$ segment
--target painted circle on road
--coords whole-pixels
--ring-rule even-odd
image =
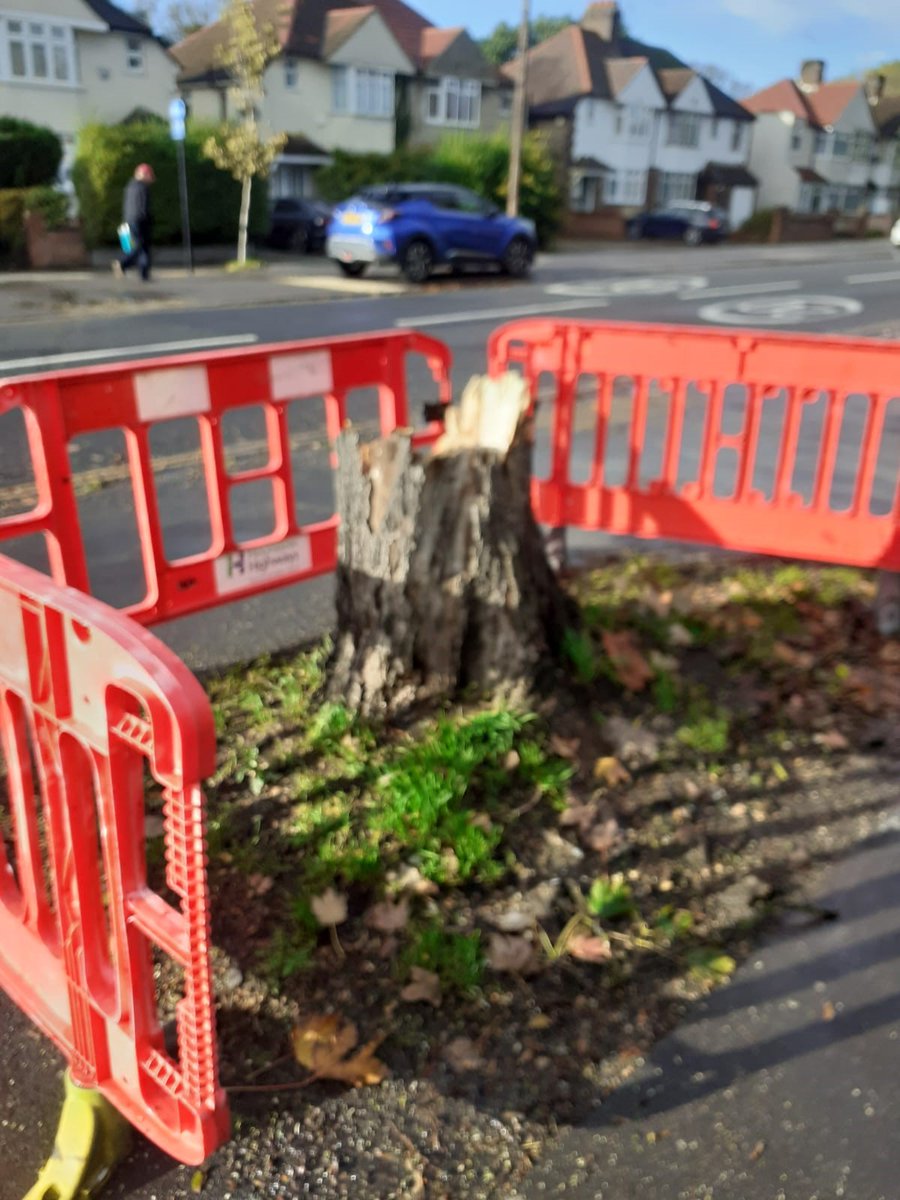
[[[860,314],[864,306],[857,300],[845,297],[818,295],[772,295],[741,299],[736,299],[706,306],[699,310],[699,316],[707,322],[734,325],[771,326],[800,324]]]
[[[705,288],[709,282],[708,278],[696,276],[670,276],[659,277],[628,277],[613,279],[585,280],[550,284],[544,289],[547,294],[565,296],[591,298],[605,298],[617,296],[665,295]]]

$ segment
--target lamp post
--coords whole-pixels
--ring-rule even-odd
[[[513,217],[518,215],[522,160],[522,152],[527,114],[527,79],[530,20],[530,0],[523,0],[517,52],[517,57],[520,67],[515,83],[510,140],[510,156],[509,179],[507,199],[507,214]]]

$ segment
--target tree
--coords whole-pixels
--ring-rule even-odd
[[[164,10],[163,29],[167,36],[179,41],[208,24],[216,20],[221,6],[219,0],[170,0]]]
[[[737,99],[750,95],[754,89],[752,85],[737,78],[724,69],[713,64],[693,64],[692,69],[704,77],[715,86],[730,96]]]
[[[484,54],[493,63],[501,65],[514,59],[517,52],[518,28],[501,21],[488,37],[482,40],[480,44]],[[529,43],[532,47],[545,41],[575,22],[569,17],[556,17],[538,16],[530,22]]]
[[[242,186],[237,255],[237,263],[246,263],[247,236],[252,184],[254,177],[265,178],[286,141],[286,133],[264,138],[259,129],[257,113],[264,98],[264,76],[268,65],[278,52],[279,44],[272,25],[258,28],[250,0],[229,0],[223,19],[228,33],[217,54],[217,63],[230,75],[229,95],[238,117],[225,123],[220,132],[210,137],[204,145],[204,152],[220,169],[228,171]]]

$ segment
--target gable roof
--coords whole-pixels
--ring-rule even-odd
[[[368,19],[377,10],[370,5],[365,7],[333,9],[326,14],[325,28],[322,44],[322,56],[329,59]]]
[[[824,83],[809,91],[799,86],[793,79],[783,79],[743,100],[743,106],[755,114],[788,112],[818,128],[830,126],[838,121],[850,102],[862,89],[860,82],[840,82]]]
[[[595,32],[574,23],[528,51],[528,93],[531,114],[539,119],[571,113],[579,98],[615,99],[643,68],[649,66],[667,101],[671,103],[693,79],[700,78],[708,93],[715,116],[750,121],[754,117],[743,106],[667,51],[644,44],[623,35],[607,41]],[[501,69],[506,78],[515,81],[521,69],[519,61],[513,60]]]
[[[464,31],[463,27],[444,29],[433,27],[427,27],[422,31],[419,43],[418,53],[413,59],[424,65],[443,55]]]
[[[150,37],[157,39],[148,25],[133,14],[125,11],[108,0],[84,0],[87,6],[113,31]]]

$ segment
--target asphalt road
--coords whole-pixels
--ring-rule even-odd
[[[543,257],[530,281],[516,284],[488,276],[451,282],[423,293],[341,298],[324,302],[209,310],[152,311],[114,317],[35,321],[0,329],[0,375],[29,372],[84,364],[102,351],[112,360],[142,357],[150,344],[160,353],[188,352],[197,339],[218,338],[260,344],[395,328],[418,328],[444,340],[453,351],[455,388],[485,368],[485,347],[490,331],[509,320],[538,314],[633,321],[822,332],[876,328],[899,319],[900,258],[882,242],[781,247],[706,247],[695,250],[642,245]],[[205,668],[297,643],[329,626],[332,614],[330,581],[322,580],[156,628],[194,668]],[[143,591],[130,489],[115,476],[124,456],[124,437],[117,431],[71,445],[73,467],[81,476],[80,499],[93,591],[119,607],[138,600]],[[155,429],[153,446],[167,552],[178,557],[203,550],[209,543],[209,525],[198,470],[196,423],[183,419]],[[302,481],[297,514],[304,523],[327,517],[333,504],[321,405],[305,403],[291,416],[295,472]],[[18,505],[26,508],[28,479],[21,419],[10,414],[0,419],[0,503],[5,485],[25,486]],[[262,482],[236,489],[235,523],[241,539],[262,535],[272,527],[271,494]],[[236,417],[226,435],[230,458],[245,469],[261,464],[262,415],[257,409]],[[849,405],[833,501],[845,502],[863,426],[864,405]],[[618,389],[605,469],[612,480],[624,470],[630,402],[627,389]],[[593,449],[593,404],[587,391],[581,399],[571,463],[572,479],[585,478]],[[661,396],[652,406],[643,475],[658,462],[664,430],[664,401]],[[804,451],[794,485],[809,488],[818,450],[814,412],[800,442]],[[690,404],[682,479],[691,478],[691,444],[697,445],[706,409]],[[374,392],[355,396],[350,416],[364,428],[372,429],[377,406]],[[40,568],[47,561],[39,542],[6,543],[5,551]],[[424,366],[408,379],[414,410],[434,395]],[[781,430],[777,411],[762,437],[763,457],[774,461]],[[536,448],[535,471],[543,474],[547,463],[546,412]],[[727,397],[725,423],[739,420],[740,397]],[[576,549],[604,545],[603,537],[584,535],[572,539]],[[891,413],[891,433],[900,457],[900,410]],[[716,487],[729,488],[726,465]]]

